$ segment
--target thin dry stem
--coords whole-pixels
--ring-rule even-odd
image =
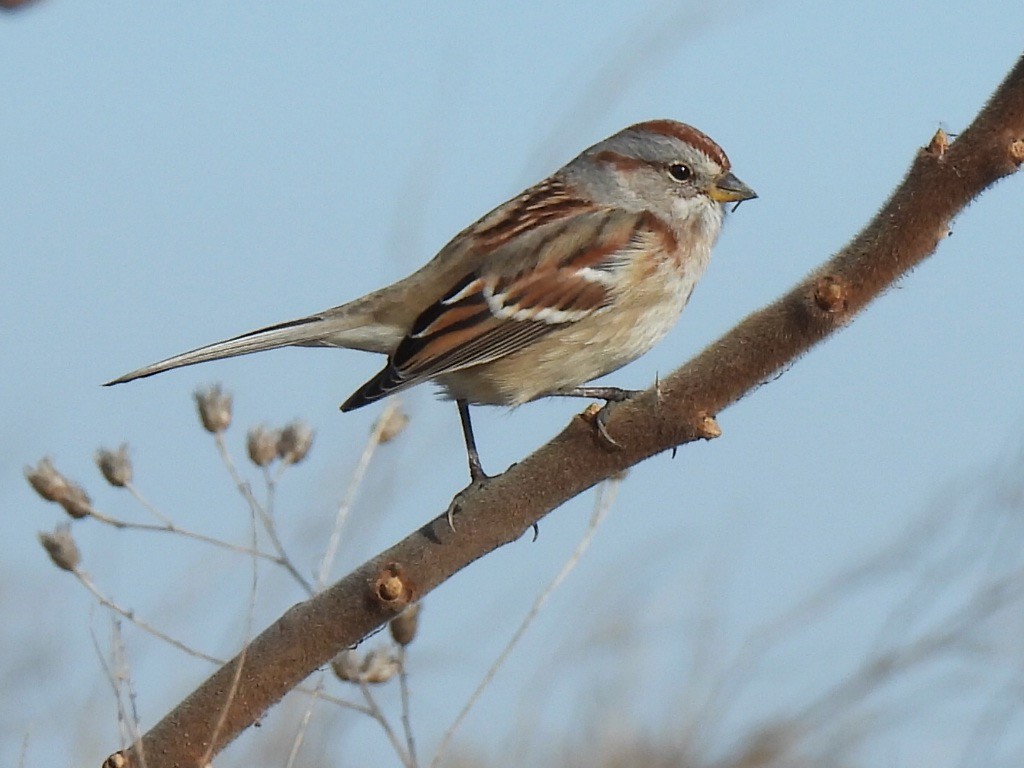
[[[399,657],[399,678],[401,709],[401,720],[406,740],[406,748],[412,765],[417,767],[418,763],[414,734],[411,720],[410,689],[406,664],[408,654],[405,647],[400,646],[398,651]]]
[[[372,711],[364,705],[360,704],[326,693],[322,690],[318,690],[316,687],[310,688],[307,686],[297,686],[295,690],[302,693],[307,696],[314,696],[317,700],[333,704],[347,710],[351,710],[364,715],[372,716]]]
[[[411,757],[406,751],[402,742],[379,707],[366,680],[359,679],[358,684],[370,710],[371,717],[380,725],[403,765],[407,768],[416,768]]]
[[[141,493],[133,481],[129,480],[123,486],[139,504],[159,521],[168,527],[174,527],[173,521],[165,515]]]
[[[112,623],[112,641],[114,665],[118,672],[118,680],[123,682],[128,704],[126,716],[128,719],[127,724],[130,734],[137,734],[140,730],[140,721],[137,703],[137,693],[132,683],[132,679],[125,649],[123,636],[121,629],[120,622],[115,619]],[[144,753],[140,754],[143,768],[148,764]]]
[[[109,665],[100,647],[98,639],[90,627],[90,636],[95,654],[103,670],[105,678],[110,685],[114,698],[117,711],[117,719],[122,738],[122,747],[135,742],[141,733],[137,719],[131,716],[123,705],[121,684],[124,674],[120,671],[122,667],[118,665],[118,673]],[[140,754],[141,761],[145,767],[144,754]],[[111,622],[116,627],[116,618]],[[123,654],[119,657],[123,660]]]
[[[376,451],[381,444],[381,437],[391,418],[401,407],[401,401],[396,399],[388,403],[381,415],[376,421],[365,444],[337,511],[328,543],[318,569],[315,584],[319,590],[327,584],[327,580],[340,544],[342,531],[354,504],[356,496],[362,484]]]
[[[740,689],[751,679],[770,652],[798,629],[833,610],[847,598],[871,583],[888,577],[912,563],[914,554],[939,534],[944,519],[929,512],[910,524],[897,539],[878,553],[864,561],[843,569],[833,578],[768,623],[750,633],[713,684],[693,717],[684,736],[684,743],[696,743],[698,736],[705,741],[713,741],[715,724],[726,723],[728,704],[741,700]]]
[[[202,659],[217,665],[223,665],[225,661],[196,649],[154,627],[147,622],[137,617],[134,612],[119,605],[99,590],[92,581],[88,574],[79,568],[76,568],[73,573],[81,584],[93,595],[100,604],[118,614],[142,630],[191,656]]]
[[[285,559],[272,554],[236,544],[180,527],[168,519],[165,523],[156,524],[127,521],[112,517],[93,510],[89,516],[99,522],[121,530],[126,530],[175,534],[187,538],[240,554],[261,558],[277,565],[286,567]]]
[[[611,479],[599,488],[592,515],[582,537],[569,557],[557,574],[538,596],[518,627],[465,703],[450,727],[445,732],[430,764],[430,768],[436,768],[455,734],[472,708],[495,677],[497,673],[553,593],[576,567],[590,546],[598,529],[610,510],[616,496],[620,481],[616,479]]]
[[[214,736],[210,746],[200,762],[205,765],[211,762],[213,755],[213,744],[216,740],[216,736],[224,726],[226,721],[246,663],[255,610],[256,597],[258,590],[258,559],[254,557],[251,560],[251,580],[249,602],[246,613],[243,649],[234,661],[235,665],[235,673],[226,696],[213,732]],[[256,508],[251,507],[250,523],[251,541],[251,546],[255,550],[257,546],[257,517]],[[220,432],[216,435],[220,439]]]
[[[321,674],[313,691],[308,704],[304,712],[292,744],[286,763],[285,768],[294,768],[295,763],[302,745],[310,723],[315,705],[318,699],[323,686],[324,676]]]
[[[278,535],[274,521],[265,508],[256,498],[252,491],[250,484],[242,477],[228,449],[222,432],[216,432],[213,437],[219,454],[234,484],[249,506],[252,514],[258,517],[277,554],[280,565],[287,570],[308,595],[313,595],[315,590],[308,580],[300,573],[287,553]]]

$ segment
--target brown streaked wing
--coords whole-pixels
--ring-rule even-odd
[[[582,200],[568,189],[561,177],[552,176],[537,184],[492,212],[472,228],[472,235],[482,247],[489,248],[500,247],[524,232],[538,226],[569,218],[578,214],[597,209],[593,203]]]
[[[393,354],[389,365],[404,386],[450,372],[489,362],[520,350],[542,336],[562,326],[580,320],[605,306],[610,298],[608,284],[612,271],[630,257],[630,248],[639,238],[648,236],[650,225],[646,216],[615,209],[605,209],[579,214],[566,222],[557,222],[540,227],[495,250],[477,273],[468,276],[451,290],[446,297],[423,312]]]

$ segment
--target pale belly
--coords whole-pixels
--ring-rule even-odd
[[[515,406],[564,389],[576,387],[618,369],[646,353],[675,325],[705,265],[697,262],[687,271],[664,265],[646,279],[635,283],[635,289],[620,294],[615,303],[576,323],[558,327],[526,348],[495,361],[448,374],[437,378],[449,398],[466,400],[471,403]]]

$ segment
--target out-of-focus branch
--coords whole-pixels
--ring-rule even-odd
[[[1014,172],[1024,159],[1024,58],[1020,60],[971,125],[953,142],[941,131],[919,152],[901,185],[856,238],[783,297],[753,314],[643,396],[612,407],[606,427],[622,448],[613,452],[596,440],[594,427],[578,417],[547,445],[483,486],[470,488],[455,498],[457,531],[450,531],[445,513],[321,593],[293,607],[243,650],[245,669],[228,702],[236,662],[229,662],[155,726],[132,748],[109,758],[109,766],[142,764],[135,755],[144,754],[148,768],[197,765],[204,754],[215,754],[309,674],[474,560],[519,537],[544,515],[591,486],[655,454],[719,433],[713,418],[846,323],[867,304],[934,251],[958,213],[995,181]],[[214,738],[217,714],[227,712]]]

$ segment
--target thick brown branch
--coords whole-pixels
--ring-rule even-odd
[[[614,407],[606,426],[623,450],[611,451],[595,438],[595,430],[579,417],[548,444],[483,487],[469,489],[458,497],[457,532],[450,531],[444,514],[320,594],[292,608],[251,643],[244,653],[245,670],[230,702],[224,702],[236,673],[232,662],[224,666],[142,738],[140,745],[111,759],[112,765],[139,764],[142,754],[148,767],[196,766],[202,755],[217,752],[304,678],[472,561],[515,539],[549,511],[598,482],[657,453],[694,440],[716,436],[715,414],[733,403],[844,324],[895,281],[931,254],[948,231],[953,217],[996,180],[1015,171],[1024,156],[1024,59],[1020,60],[968,130],[951,143],[941,131],[917,155],[902,184],[863,231],[850,244],[779,300],[756,312],[646,394]],[[218,733],[213,730],[225,705],[228,712]]]

